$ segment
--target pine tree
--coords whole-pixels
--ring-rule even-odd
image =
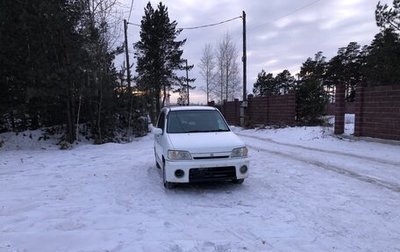
[[[79,1],[45,1],[34,0],[30,1],[1,1],[0,10],[0,69],[1,73],[0,86],[7,96],[0,96],[0,108],[0,114],[10,126],[5,126],[6,130],[14,131],[56,125],[65,127],[65,140],[72,143],[76,138],[77,123],[85,123],[94,130],[95,134],[100,135],[99,142],[103,142],[101,135],[110,130],[113,125],[108,125],[115,113],[115,70],[112,63],[114,55],[105,38],[108,34],[106,20],[97,17],[102,13],[91,13],[89,1],[85,0]],[[96,6],[105,3],[101,0]]]
[[[295,86],[295,79],[287,69],[284,70],[275,77],[275,82],[277,83],[279,90],[280,94],[286,94],[293,90]]]
[[[23,122],[20,129],[13,126],[13,130],[20,130],[53,124],[61,124],[66,121],[61,118],[63,108],[68,107],[64,102],[72,85],[71,75],[78,77],[75,71],[79,69],[75,66],[80,58],[79,40],[75,33],[76,22],[79,18],[79,6],[70,4],[66,1],[52,2],[32,0],[34,1],[19,1],[7,2],[7,9],[4,22],[1,22],[2,35],[1,48],[6,52],[0,60],[3,71],[3,80],[9,88],[10,95],[13,99],[11,120]]]
[[[161,106],[164,106],[168,92],[176,86],[180,86],[180,80],[175,71],[184,69],[184,61],[181,57],[183,53],[182,47],[187,40],[177,41],[177,37],[181,31],[177,29],[177,22],[169,20],[167,7],[160,2],[155,11],[149,1],[145,8],[145,13],[142,19],[141,23],[140,40],[134,46],[136,50],[135,53],[137,60],[136,70],[137,74],[136,78],[137,86],[142,90],[146,92],[147,97],[147,101],[151,109],[150,113],[153,121],[159,113]]]
[[[181,76],[183,77],[178,78],[178,87],[172,92],[179,93],[179,96],[177,102],[178,105],[190,105],[190,90],[196,89],[194,88],[196,87],[189,84],[192,83],[197,79],[193,78],[189,78],[189,71],[193,69],[194,65],[185,65],[182,69],[186,72],[186,76]],[[187,59],[183,60],[187,63]]]
[[[400,85],[400,40],[398,35],[394,33],[392,29],[386,29],[381,33],[377,34],[369,47],[367,47],[367,51],[366,62],[362,69],[362,71],[365,76],[368,85],[372,86],[389,85]]]
[[[279,94],[279,87],[272,73],[268,73],[268,74],[263,70],[258,74],[257,78],[256,83],[254,83],[253,93],[257,96],[262,96],[275,95]]]
[[[391,8],[386,4],[383,5],[379,2],[378,2],[375,14],[377,26],[381,28],[383,30],[390,28],[391,30],[396,32],[400,32],[400,0],[393,0],[393,7]]]
[[[25,89],[26,82],[23,77],[24,73],[22,71],[21,65],[25,63],[26,47],[24,44],[25,39],[23,26],[24,18],[22,14],[25,10],[22,3],[11,1],[1,1],[0,4],[0,91],[0,132],[10,129],[16,130],[17,113],[24,109],[26,88]]]
[[[325,106],[328,100],[328,96],[325,89],[324,78],[325,77],[327,64],[324,57],[321,52],[318,52],[313,59],[309,58],[303,64],[301,68],[295,90],[296,94],[297,119],[301,124],[312,125],[320,124],[321,122],[320,116],[322,116],[324,111]]]
[[[346,100],[349,102],[353,102],[355,97],[355,93],[356,87],[364,78],[361,72],[361,68],[365,61],[363,53],[360,49],[360,45],[356,42],[352,42],[346,47],[339,48],[337,55],[330,60],[327,67],[327,71],[326,76],[324,81],[328,86],[345,85],[346,95]]]

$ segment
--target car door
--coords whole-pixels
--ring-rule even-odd
[[[166,115],[165,111],[162,111],[159,116],[156,127],[162,129],[162,134],[158,135],[155,135],[154,148],[156,159],[160,166],[162,165],[162,157],[163,149],[162,142],[163,144],[163,139],[165,136],[165,125]]]

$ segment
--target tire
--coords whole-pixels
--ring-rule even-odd
[[[161,169],[161,167],[158,163],[157,160],[157,156],[155,152],[155,149],[154,151],[154,155],[156,166],[158,169]]]
[[[238,184],[242,184],[244,181],[244,179],[235,179],[231,181],[233,182],[231,183]]]
[[[163,173],[163,182],[164,186],[166,189],[170,189],[174,188],[174,184],[170,182],[166,181],[166,174],[165,167],[165,163],[163,163],[163,169],[162,167]]]

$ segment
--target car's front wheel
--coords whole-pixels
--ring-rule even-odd
[[[163,168],[162,166],[163,174],[163,182],[164,186],[166,189],[170,189],[174,188],[174,184],[170,182],[169,183],[166,179],[165,163],[166,162],[163,162]]]
[[[154,156],[156,167],[159,169],[161,169],[161,167],[157,161],[157,156],[155,148],[154,149]]]
[[[244,181],[244,179],[235,179],[231,181],[235,184],[242,184]]]

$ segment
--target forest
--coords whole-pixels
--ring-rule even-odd
[[[117,55],[124,53],[124,43],[118,44],[116,25],[112,19],[118,4],[117,0],[63,0],[57,1],[22,0],[20,1],[0,1],[0,132],[21,132],[25,130],[45,129],[51,132],[62,132],[61,143],[71,144],[81,135],[98,143],[128,141],[131,136],[146,135],[149,119],[154,121],[160,109],[165,103],[170,91],[179,93],[181,105],[189,103],[189,90],[195,88],[191,84],[195,80],[178,74],[193,69],[182,56],[186,39],[177,40],[181,30],[177,28],[177,22],[170,20],[167,7],[160,2],[155,8],[149,2],[145,8],[140,27],[140,40],[129,45],[134,50],[135,64],[135,76],[131,78],[124,73],[134,65],[117,68],[114,62]],[[338,54],[328,61],[321,51],[306,60],[295,77],[287,69],[275,76],[262,70],[259,74],[253,90],[254,95],[282,94],[294,91],[304,111],[299,111],[303,116],[310,113],[309,107],[322,107],[329,99],[329,93],[337,84],[346,85],[348,102],[353,100],[357,85],[400,85],[400,0],[393,0],[393,7],[378,3],[375,14],[377,26],[382,30],[375,37],[370,45],[362,46],[355,41],[338,50]],[[238,66],[230,62],[229,58],[237,58],[230,38],[227,34],[223,39],[217,57],[221,66],[224,59],[228,67],[219,69],[216,73],[203,71],[206,78],[208,74],[216,75],[215,79],[226,84],[225,88],[218,88],[216,93],[206,93],[223,100],[234,96],[238,82]],[[205,68],[213,53],[207,45],[200,67]],[[223,51],[233,51],[224,57]],[[235,84],[233,88],[229,86],[231,82]],[[128,85],[131,81],[136,84]]]
[[[134,44],[137,51],[137,63],[136,87],[127,85],[126,66],[117,71],[114,62],[115,56],[124,52],[124,44],[117,45],[115,26],[111,21],[118,3],[116,0],[78,0],[44,1],[32,1],[1,1],[0,6],[0,132],[19,132],[41,128],[45,128],[50,132],[61,132],[63,136],[61,140],[64,144],[73,143],[80,134],[97,143],[128,140],[132,136],[140,136],[147,133],[148,111],[154,111],[154,100],[158,101],[160,92],[163,88],[170,87],[172,81],[183,83],[174,73],[175,69],[182,68],[183,61],[180,48],[184,42],[173,42],[178,32],[175,28],[176,23],[169,21],[166,7],[160,4],[155,11],[149,3],[147,12],[143,18],[150,23],[157,23],[157,31],[150,31],[152,46],[156,40],[166,46],[159,53],[174,52],[173,56],[166,58],[153,54],[151,58],[143,58],[141,52],[148,46],[148,42]],[[152,62],[161,59],[169,63],[162,74],[155,73],[145,61]],[[150,81],[163,84],[157,87],[151,86],[145,76],[157,76]],[[164,23],[171,26],[163,29]],[[141,32],[146,33],[146,25]],[[167,78],[159,80],[160,75]]]

